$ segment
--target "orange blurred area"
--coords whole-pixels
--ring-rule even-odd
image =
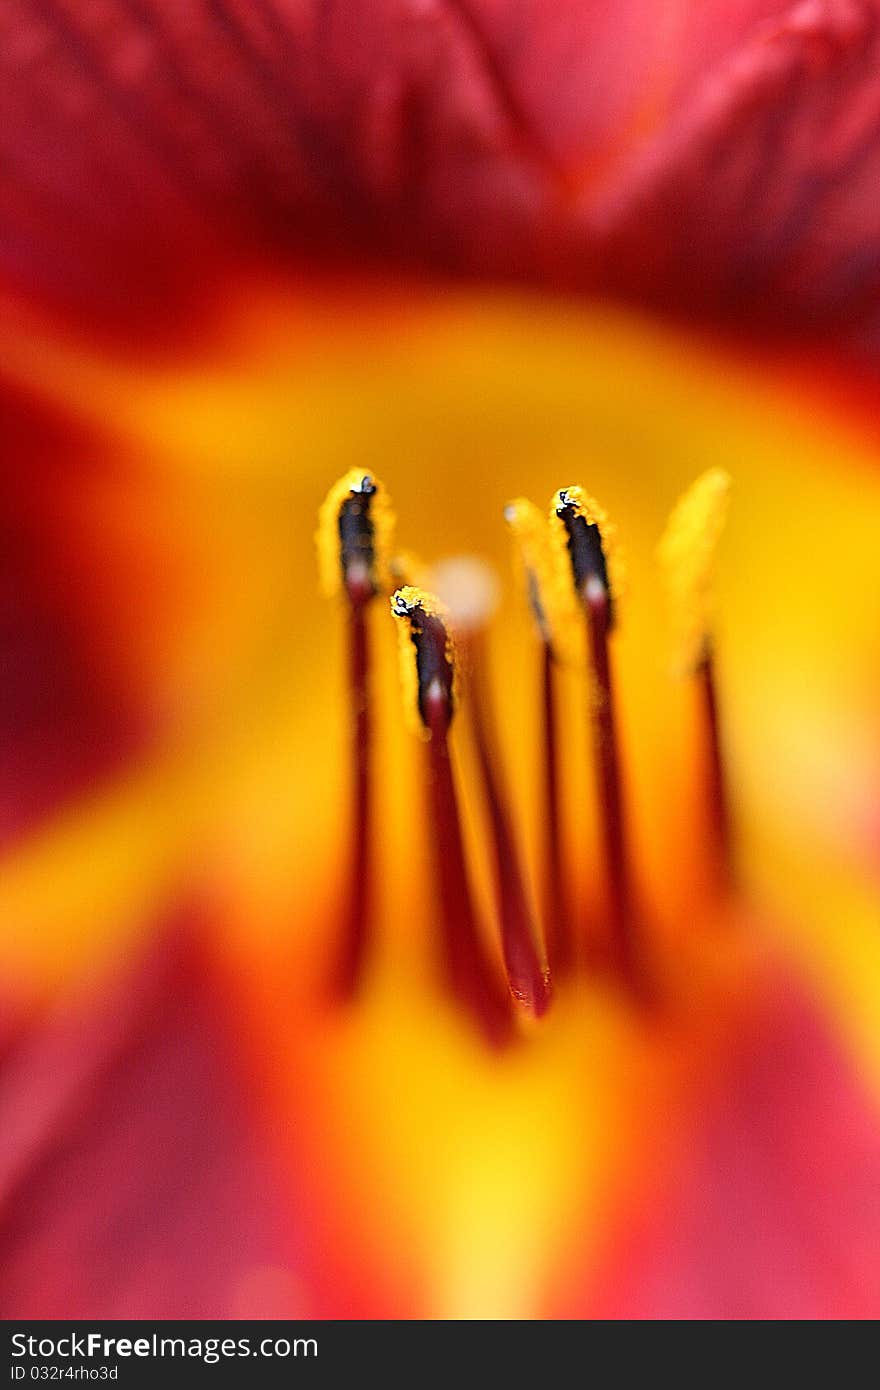
[[[185,892],[206,904],[203,938],[235,996],[241,1049],[260,1081],[273,1146],[299,1173],[329,1240],[350,1246],[359,1282],[375,1281],[377,1305],[444,1317],[534,1315],[561,1260],[598,1261],[613,1210],[638,1188],[646,1145],[670,1164],[704,1098],[722,1089],[726,1049],[781,958],[789,958],[833,1020],[846,1055],[880,1100],[880,941],[877,896],[880,448],[854,417],[822,399],[813,373],[808,398],[790,361],[751,363],[742,352],[607,307],[490,291],[341,293],[263,283],[231,287],[198,353],[148,362],[107,354],[13,304],[3,330],[5,377],[39,409],[68,414],[95,438],[90,467],[43,493],[45,562],[73,537],[77,564],[59,569],[104,682],[151,730],[140,750],[53,808],[7,851],[0,891],[0,980],[11,998],[39,1000],[126,962],[168,902]],[[380,475],[394,500],[400,544],[426,560],[475,552],[499,569],[505,592],[491,631],[491,668],[502,763],[533,876],[538,860],[538,652],[501,515],[508,498],[524,494],[545,507],[554,488],[582,481],[616,521],[629,575],[614,644],[629,819],[643,923],[673,1005],[671,1017],[641,1020],[604,986],[563,988],[549,1017],[503,1059],[489,1057],[437,994],[420,746],[403,721],[394,633],[384,600],[369,615],[376,649],[378,932],[365,993],[349,1014],[331,1015],[322,996],[345,850],[347,748],[342,611],[319,597],[314,543],[317,509],[332,480],[354,466]],[[701,808],[696,802],[693,691],[674,676],[654,548],[681,489],[710,465],[733,475],[732,507],[717,580],[719,678],[742,882],[752,906],[719,923],[699,900]],[[581,921],[596,913],[598,862],[583,678],[564,673],[565,799]],[[467,840],[484,908],[490,901],[485,829],[468,742],[456,740]]]

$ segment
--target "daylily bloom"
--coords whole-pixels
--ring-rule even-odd
[[[19,1316],[875,1316],[880,1309],[880,935],[878,931],[880,487],[871,382],[810,349],[816,331],[871,354],[876,326],[877,6],[868,3],[474,4],[26,4],[5,9],[2,400],[4,429],[0,1136],[0,1304]],[[705,324],[737,319],[797,335],[797,345],[709,335]],[[319,592],[315,528],[330,589]]]

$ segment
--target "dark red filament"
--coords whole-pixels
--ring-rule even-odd
[[[368,949],[372,886],[370,831],[372,796],[370,769],[371,747],[371,724],[368,687],[370,665],[367,614],[370,595],[349,593],[349,640],[348,644],[352,769],[350,847],[348,858],[348,882],[336,979],[337,992],[345,998],[350,998],[356,993],[362,978]]]
[[[732,887],[733,875],[730,816],[722,747],[714,661],[711,649],[707,648],[705,655],[696,672],[703,727],[703,754],[704,800],[709,826],[709,851],[714,884],[723,891]]]
[[[632,981],[634,973],[631,888],[625,836],[623,803],[609,646],[610,609],[608,592],[603,584],[595,581],[587,583],[584,593],[593,684],[591,708],[599,811],[607,880],[607,906],[614,963],[624,977]]]
[[[572,944],[562,836],[561,796],[556,681],[556,665],[551,643],[545,640],[542,644],[542,684],[543,758],[542,763],[543,791],[541,802],[543,817],[543,863],[542,902],[546,945],[550,970],[554,977],[564,974],[572,965]]]
[[[493,841],[496,890],[503,953],[510,990],[516,1000],[536,1016],[542,1016],[550,1001],[550,976],[540,957],[537,945],[535,927],[527,900],[524,875],[498,772],[498,760],[491,733],[493,725],[484,675],[485,652],[482,638],[474,637],[469,642],[472,670],[470,711],[473,732]]]
[[[443,928],[446,965],[453,994],[468,1007],[491,1044],[502,1047],[510,1038],[512,1021],[508,998],[502,990],[481,942],[467,874],[456,791],[450,757],[448,733],[452,710],[447,697],[439,688],[426,693],[422,710],[431,737],[426,749],[428,777],[433,817],[433,843],[437,892]]]

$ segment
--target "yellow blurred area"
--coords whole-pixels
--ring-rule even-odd
[[[695,1105],[720,1094],[724,1049],[748,1012],[760,965],[753,952],[724,949],[713,976],[692,955],[687,967],[699,1004],[673,1016],[638,1019],[615,991],[580,985],[564,991],[547,1017],[505,1055],[487,1052],[466,1027],[417,987],[406,991],[388,974],[351,1011],[338,1016],[308,1010],[305,1026],[290,1029],[289,1002],[276,986],[280,975],[241,961],[257,982],[250,996],[257,1036],[282,1044],[284,1063],[274,1069],[277,1114],[297,1119],[292,1132],[301,1171],[316,1172],[331,1193],[332,1221],[342,1225],[364,1264],[360,1276],[369,1281],[372,1266],[402,1282],[402,1316],[416,1287],[433,1317],[523,1318],[537,1314],[560,1266],[576,1265],[580,1276],[594,1264],[620,1207],[650,1193],[686,1143]]]
[[[674,679],[654,552],[671,505],[699,472],[718,466],[733,477],[730,523],[718,555],[719,677],[743,881],[767,916],[771,945],[792,953],[831,1009],[854,1056],[880,1089],[880,949],[869,814],[876,816],[880,737],[875,701],[880,652],[880,457],[853,424],[738,356],[617,310],[486,291],[351,299],[276,285],[246,285],[217,313],[200,354],[147,364],[106,354],[16,310],[4,330],[5,371],[19,384],[101,428],[108,464],[67,517],[106,574],[92,618],[111,637],[121,690],[161,714],[162,736],[148,756],[39,827],[3,867],[1,970],[35,993],[126,945],[171,893],[188,884],[221,903],[222,946],[249,996],[252,1030],[275,1059],[275,1099],[282,1115],[296,1106],[305,1075],[314,1106],[305,1127],[342,1207],[369,1247],[380,1248],[390,1207],[428,1276],[436,1315],[522,1316],[566,1238],[572,1208],[588,1194],[584,1223],[598,1241],[608,1192],[623,1180],[634,1132],[646,1138],[698,1073],[704,1086],[714,1053],[693,1057],[679,1038],[655,1048],[612,998],[572,992],[510,1059],[489,1060],[435,1000],[428,921],[420,746],[403,721],[392,621],[383,601],[374,606],[380,859],[378,961],[364,1001],[349,1018],[320,1023],[291,1005],[321,978],[345,847],[346,723],[342,613],[319,596],[313,539],[318,506],[333,480],[353,467],[380,475],[396,507],[399,543],[427,559],[470,551],[489,557],[507,582],[491,649],[501,749],[533,870],[537,851],[537,655],[501,512],[508,498],[527,495],[544,508],[556,487],[583,482],[616,523],[629,577],[614,644],[631,826],[646,927],[673,944],[691,928],[688,896],[699,854],[691,784],[692,691]],[[583,686],[571,671],[563,679],[569,843],[586,897],[597,872]],[[459,740],[467,831],[485,901],[488,864],[467,747]],[[131,584],[131,554],[141,568],[156,584]],[[358,1199],[365,1185],[380,1195],[372,1211]],[[741,993],[752,967],[731,967]]]

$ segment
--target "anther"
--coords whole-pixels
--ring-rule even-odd
[[[373,521],[371,515],[371,502],[377,491],[377,486],[370,475],[364,475],[340,505],[338,517],[339,550],[342,579],[351,602],[364,602],[377,594]]]
[[[325,592],[331,596],[343,591],[353,605],[362,604],[391,588],[390,565],[394,519],[387,493],[377,477],[361,470],[351,470],[331,488],[320,510],[317,539],[322,582]]]
[[[406,695],[406,708],[409,721],[423,737],[431,737],[438,708],[443,710],[447,729],[454,714],[456,699],[456,671],[452,644],[446,612],[435,596],[422,589],[407,586],[394,593],[392,600],[392,614],[403,622],[399,630],[400,635],[401,673]]]
[[[607,605],[607,621],[609,629],[614,621],[607,564],[600,527],[596,521],[589,519],[574,489],[562,489],[558,495],[556,514],[565,528],[571,567],[576,593],[589,602],[596,602],[604,598]]]

